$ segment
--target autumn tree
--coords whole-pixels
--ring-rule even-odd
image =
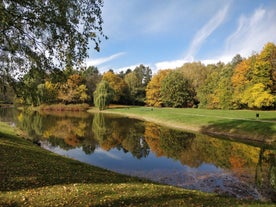
[[[44,70],[52,69],[56,67],[63,68],[66,66],[77,66],[87,57],[88,45],[91,39],[94,42],[96,50],[99,50],[100,37],[104,37],[102,30],[103,21],[101,15],[101,8],[103,5],[103,0],[87,0],[83,1],[75,0],[55,0],[51,1],[47,0],[43,1],[39,0],[3,0],[0,4],[0,20],[1,24],[0,31],[0,56],[1,66],[9,71],[22,70],[29,70],[32,66]]]
[[[42,83],[37,86],[37,93],[39,101],[39,104],[44,104],[44,103],[48,104],[55,103],[57,101],[58,89],[58,84],[54,84],[49,81],[44,82],[46,83]]]
[[[264,47],[260,54],[255,54],[248,58],[244,60],[239,64],[235,68],[234,73],[232,77],[232,82],[234,89],[233,100],[237,108],[272,108],[275,104],[275,70],[276,65],[275,65],[274,61],[276,57],[276,46],[272,43],[267,43]]]
[[[94,93],[94,102],[95,106],[102,110],[106,109],[106,108],[112,100],[114,96],[114,92],[112,88],[110,87],[108,82],[103,80],[97,85],[97,87]]]
[[[271,91],[266,90],[266,86],[262,83],[257,83],[252,86],[253,87],[248,87],[244,92],[244,96],[242,97],[241,102],[242,103],[246,105],[250,108],[252,109],[256,108],[259,109],[273,106],[273,105],[275,101],[275,97],[269,92]]]
[[[112,88],[114,92],[114,96],[112,101],[113,101],[116,103],[125,103],[126,97],[128,94],[128,86],[124,80],[118,75],[111,71],[107,71],[109,72],[104,73],[102,79],[103,80],[108,82],[110,87]]]
[[[200,62],[193,62],[191,63],[185,63],[182,67],[178,68],[184,75],[185,77],[191,81],[191,83],[195,89],[196,91],[200,85],[201,86],[209,73],[209,71],[207,67],[203,64]]]
[[[162,80],[161,93],[161,99],[165,106],[174,107],[184,107],[193,106],[194,102],[193,96],[194,97],[195,96],[195,92],[189,80],[186,78],[184,76],[180,71],[174,70],[173,70]]]
[[[70,76],[69,77],[66,83],[62,84],[59,88],[58,95],[58,99],[62,101],[64,103],[74,103],[83,102],[88,99],[88,96],[86,92],[87,90],[86,86],[83,84],[83,80],[81,76],[78,74],[74,74]]]
[[[162,101],[161,91],[162,81],[167,75],[170,71],[171,70],[159,70],[158,73],[153,76],[151,80],[148,84],[146,88],[146,104],[150,106],[154,106],[158,107],[162,106],[163,102]]]
[[[234,108],[241,108],[246,107],[242,104],[241,100],[244,95],[245,90],[248,88],[251,81],[253,77],[253,70],[256,58],[256,56],[254,55],[247,59],[245,59],[236,66],[233,73],[231,80],[233,87],[233,103]]]

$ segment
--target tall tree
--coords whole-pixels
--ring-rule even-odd
[[[25,104],[30,105],[36,106],[40,104],[40,99],[38,87],[39,85],[44,83],[45,79],[46,76],[45,71],[39,70],[36,68],[31,68],[31,70],[27,73],[16,83],[15,90],[16,94],[19,99],[21,99],[21,102]]]
[[[95,106],[102,110],[106,109],[106,108],[109,104],[113,98],[114,96],[114,92],[112,88],[110,87],[108,82],[103,80],[97,85],[97,87],[94,93],[94,102]]]
[[[145,101],[146,93],[146,87],[149,82],[150,81],[152,76],[152,72],[150,68],[145,66],[141,64],[142,65],[138,66],[134,69],[134,71],[127,73],[124,78],[125,82],[128,84],[130,93],[130,96],[132,104],[144,105]]]
[[[102,76],[99,72],[97,67],[91,66],[89,67],[84,69],[84,70],[81,75],[82,75],[83,79],[84,79],[87,90],[88,98],[88,102],[92,104],[93,102],[93,94],[96,89],[97,85],[101,80]]]
[[[58,99],[65,103],[74,103],[83,102],[88,99],[88,96],[86,92],[87,90],[86,86],[83,84],[83,80],[81,76],[78,74],[74,74],[70,76],[69,77],[67,81],[67,82],[61,85],[58,92]]]
[[[56,67],[64,68],[66,66],[78,65],[87,57],[87,53],[89,40],[94,41],[96,50],[99,50],[100,37],[104,37],[102,30],[103,21],[101,15],[101,7],[104,5],[102,0],[10,0],[2,0],[0,3],[0,20],[1,24],[0,29],[0,55],[1,67],[7,68],[11,71],[20,69],[27,70],[34,66],[45,70]]]
[[[231,80],[233,87],[233,104],[234,108],[242,108],[246,107],[242,103],[241,101],[244,95],[244,93],[251,84],[251,81],[253,77],[253,71],[256,60],[256,55],[254,55],[246,59],[245,59],[238,64],[237,65],[234,70]]]
[[[162,106],[163,102],[162,103],[161,91],[162,81],[167,75],[170,71],[171,70],[159,70],[158,73],[153,76],[151,80],[148,84],[146,88],[146,104],[150,106],[154,106],[158,107]]]
[[[184,76],[180,71],[174,70],[173,69],[162,81],[161,92],[162,102],[166,105],[164,106],[175,107],[184,107],[193,106],[194,102],[195,91],[194,90],[189,80],[186,78]]]
[[[200,62],[194,62],[190,63],[187,63],[185,64],[181,67],[178,69],[182,72],[186,78],[190,80],[192,84],[195,89],[196,90],[197,90],[199,86],[203,84],[204,81],[209,73],[208,68]]]
[[[218,102],[218,100],[216,96],[214,94],[217,87],[217,85],[219,78],[219,71],[217,65],[213,64],[207,66],[208,70],[210,71],[203,83],[203,85],[202,83],[198,89],[197,93],[197,97],[198,97],[200,103],[199,106],[201,108],[215,108],[215,106]]]
[[[114,96],[113,101],[116,103],[124,103],[124,100],[128,94],[128,86],[125,81],[125,80],[120,77],[120,76],[115,74],[115,73],[111,71],[107,71],[109,72],[104,73],[102,79],[108,82],[110,87],[112,88],[114,92]]]

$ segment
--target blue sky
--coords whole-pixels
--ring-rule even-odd
[[[203,62],[204,64],[215,63],[219,61],[228,62],[237,54],[246,57],[250,56],[254,52],[259,52],[267,42],[276,42],[276,0],[104,0],[104,6],[102,10],[104,23],[103,28],[104,33],[108,36],[108,40],[102,40],[100,53],[90,49],[89,54],[89,58],[86,62],[87,66],[94,65],[102,72],[112,69],[116,72],[122,71],[128,68],[133,69],[138,65],[143,64],[150,67],[154,72],[160,69],[175,68],[181,66],[186,62],[199,61]]]

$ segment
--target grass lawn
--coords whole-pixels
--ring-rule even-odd
[[[215,135],[248,140],[265,141],[269,143],[276,141],[276,111],[264,111],[242,110],[214,110],[202,109],[180,108],[164,108],[142,107],[118,107],[112,106],[108,109],[101,112],[107,113],[118,113],[127,116],[154,122],[159,124],[191,131],[195,131]],[[256,118],[256,113],[259,113],[259,118]]]
[[[163,185],[155,184],[148,181],[118,174],[51,153],[30,142],[19,137],[16,130],[5,124],[0,122],[0,205],[5,207],[12,206],[96,206],[180,206],[210,206],[214,207],[242,206],[276,206],[271,203],[263,203],[256,201],[239,200],[214,194],[209,194]]]

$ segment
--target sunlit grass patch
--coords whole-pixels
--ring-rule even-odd
[[[243,139],[259,141],[266,141],[270,143],[276,141],[276,111],[264,111],[242,110],[212,110],[204,109],[182,108],[165,108],[143,107],[136,107],[120,108],[114,107],[103,112],[107,113],[117,113],[128,116],[153,122],[175,128],[191,131],[196,131],[220,136]],[[258,112],[259,117],[255,117]]]

